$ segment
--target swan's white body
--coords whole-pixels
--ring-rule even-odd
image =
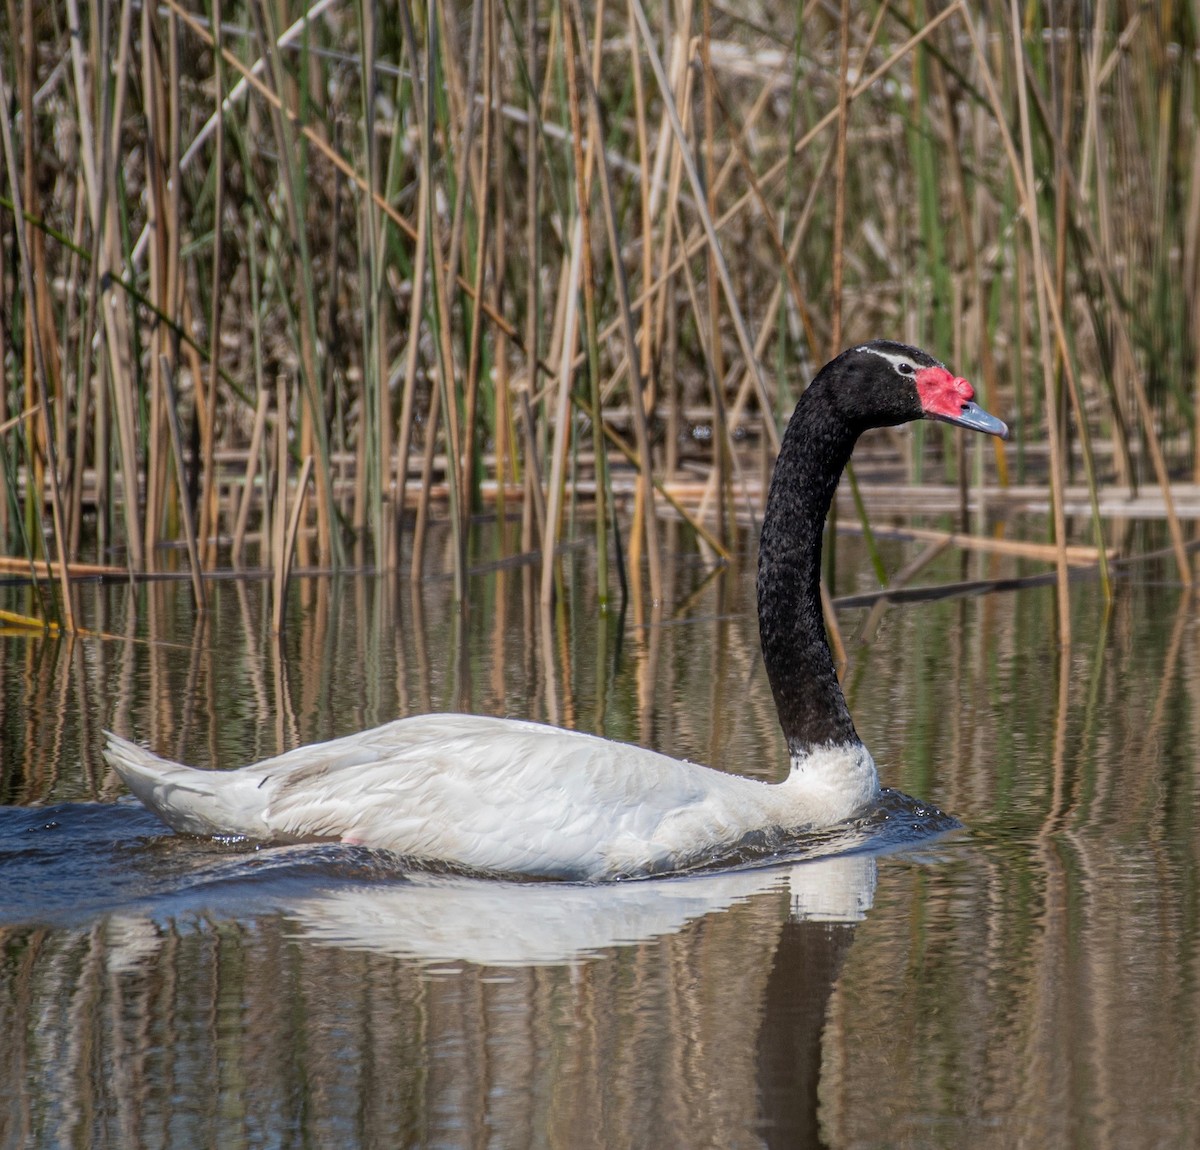
[[[176,830],[203,835],[236,835],[264,841],[343,840],[429,861],[493,872],[593,881],[681,870],[729,855],[742,845],[766,846],[783,835],[829,827],[847,819],[879,794],[875,763],[861,744],[819,749],[793,760],[788,779],[775,785],[731,775],[634,746],[530,722],[456,714],[414,716],[326,743],[307,746],[235,771],[206,771],[174,764],[109,733],[105,756],[134,794]]]

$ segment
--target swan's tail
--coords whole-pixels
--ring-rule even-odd
[[[105,732],[107,741],[104,756],[126,785],[141,802],[175,830],[196,835],[265,837],[267,833],[263,819],[268,798],[256,784],[237,771],[214,771],[191,768],[160,757],[110,732]]]

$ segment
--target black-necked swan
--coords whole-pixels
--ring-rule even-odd
[[[762,655],[791,758],[788,778],[772,785],[601,738],[526,721],[453,714],[418,715],[328,742],[306,746],[240,769],[214,772],[174,764],[110,733],[104,755],[139,800],[179,832],[279,842],[339,840],[474,871],[595,881],[676,871],[730,857],[746,844],[783,843],[791,835],[831,827],[855,815],[880,794],[876,765],[855,730],[837,679],[824,628],[819,593],[823,523],[842,471],[861,432],[927,417],[1002,437],[1007,426],[974,403],[973,387],[923,351],[887,340],[848,349],[824,367],[799,399],[780,446],[761,532],[757,589]]]

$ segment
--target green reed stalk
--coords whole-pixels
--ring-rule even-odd
[[[176,479],[180,492],[186,493],[187,485],[177,398],[173,372],[167,354],[160,356],[161,375],[164,389],[165,410]],[[199,550],[190,502],[185,494],[180,503],[190,570],[194,604],[197,612],[202,615],[207,611],[207,601],[201,567]]]
[[[464,481],[467,507],[473,511],[480,506],[480,486],[483,470],[482,446],[478,432],[481,378],[484,365],[483,312],[490,232],[492,182],[489,174],[492,166],[494,121],[486,101],[492,89],[492,74],[494,57],[492,36],[485,33],[484,25],[491,26],[492,6],[489,0],[477,0],[475,14],[478,18],[478,27],[473,17],[471,56],[471,80],[466,91],[464,114],[469,124],[473,122],[476,86],[477,58],[482,54],[482,67],[478,85],[484,100],[479,178],[476,183],[474,227],[474,268],[470,303],[469,340],[464,408]]]

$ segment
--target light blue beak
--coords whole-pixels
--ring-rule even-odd
[[[1001,420],[987,412],[973,401],[963,402],[961,412],[956,416],[937,414],[929,414],[925,418],[931,418],[954,425],[996,436],[1007,440],[1009,433],[1008,425]]]

